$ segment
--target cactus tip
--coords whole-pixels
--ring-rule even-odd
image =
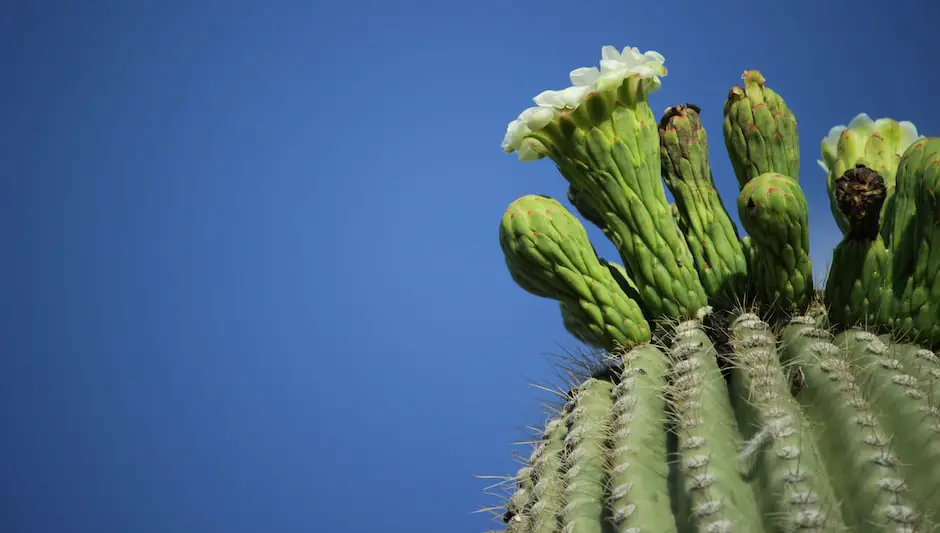
[[[766,81],[762,74],[759,70],[754,69],[750,70],[745,70],[742,76],[742,80],[747,84],[751,84],[764,85]]]

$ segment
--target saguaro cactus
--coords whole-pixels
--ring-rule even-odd
[[[822,161],[833,214],[843,232],[824,290],[815,290],[809,251],[808,205],[802,190],[796,118],[758,70],[745,71],[743,87],[733,86],[724,107],[724,140],[739,186],[737,206],[746,236],[740,236],[715,189],[698,105],[670,106],[657,125],[648,103],[666,73],[662,54],[604,47],[600,67],[573,70],[569,89],[543,92],[508,128],[502,147],[527,161],[549,158],[570,185],[568,200],[585,219],[599,226],[618,249],[623,265],[598,258],[580,223],[556,200],[532,194],[514,201],[502,219],[500,239],[513,280],[530,293],[559,301],[564,326],[579,340],[599,350],[594,367],[583,373],[537,437],[528,465],[504,479],[508,494],[501,517],[504,530],[518,533],[781,532],[932,532],[940,522],[940,370],[940,268],[940,138],[921,138],[912,123],[858,116],[847,126],[834,127],[822,143]],[[668,204],[664,184],[677,201]]]

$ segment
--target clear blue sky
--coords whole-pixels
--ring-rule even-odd
[[[801,181],[810,201],[814,260],[823,265],[837,240],[817,159],[821,137],[859,112],[913,121],[926,135],[939,135],[937,10],[927,1],[730,2],[537,1],[249,2],[240,0],[35,2],[0,5],[3,121],[0,143],[0,290],[0,420],[0,529],[5,533],[204,533],[482,531],[499,524],[471,511],[490,502],[474,474],[507,474],[515,468],[510,443],[525,436],[522,426],[541,423],[538,392],[526,383],[553,381],[552,355],[577,346],[562,327],[556,305],[515,287],[502,261],[496,231],[504,206],[525,193],[564,197],[566,184],[548,161],[522,164],[499,150],[506,124],[542,90],[565,87],[569,69],[596,63],[605,43],[664,53],[669,74],[652,100],[655,113],[676,103],[698,103],[711,138],[713,168],[725,201],[733,204],[737,189],[721,139],[721,105],[746,68],[759,68],[797,114],[803,157]],[[601,255],[613,257],[613,247],[591,229]]]

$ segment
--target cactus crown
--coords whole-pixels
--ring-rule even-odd
[[[662,54],[606,46],[599,66],[571,70],[569,88],[544,92],[508,126],[502,147],[525,161],[549,158],[569,185],[568,201],[584,219],[599,227],[618,249],[620,264],[597,256],[580,221],[555,199],[529,194],[511,203],[500,224],[500,241],[511,276],[523,289],[539,297],[557,300],[565,329],[597,351],[595,364],[580,374],[539,435],[525,467],[506,478],[507,497],[500,515],[506,531],[521,533],[686,532],[931,532],[940,522],[940,411],[934,402],[940,388],[940,264],[940,138],[920,138],[912,123],[858,116],[847,126],[833,128],[820,145],[833,215],[844,232],[823,289],[816,290],[809,253],[808,205],[800,184],[797,118],[758,70],[744,71],[742,86],[732,87],[723,106],[723,139],[740,187],[737,205],[744,233],[731,219],[715,187],[698,105],[671,106],[657,121],[648,104],[666,72]],[[664,185],[676,201],[669,204]]]

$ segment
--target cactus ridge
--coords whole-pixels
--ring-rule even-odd
[[[779,328],[751,312],[742,311],[724,318],[731,337],[724,343],[717,339],[711,321],[684,320],[651,343],[600,354],[607,361],[581,377],[533,447],[528,463],[506,482],[510,495],[503,517],[507,531],[641,531],[699,532],[708,531],[785,532],[794,531],[935,531],[940,516],[940,448],[935,441],[940,422],[940,411],[930,401],[940,390],[940,358],[932,351],[857,329],[835,334],[819,327],[820,317],[797,315]]]
[[[667,187],[676,199],[673,215],[692,253],[696,267],[711,304],[724,304],[743,289],[747,274],[747,261],[737,229],[724,206],[716,189],[708,159],[707,136],[699,118],[700,108],[691,104],[668,108],[659,125],[663,178]]]
[[[558,301],[563,326],[577,339],[597,351],[577,370],[569,371],[572,386],[548,419],[523,467],[497,484],[505,493],[499,512],[503,530],[519,533],[767,533],[828,532],[914,533],[940,530],[940,346],[940,138],[919,138],[913,124],[859,115],[847,126],[835,126],[821,143],[822,161],[832,213],[842,233],[823,287],[816,287],[811,263],[808,203],[800,185],[799,149],[795,115],[758,70],[745,70],[743,86],[732,87],[723,108],[723,137],[739,187],[737,207],[745,235],[740,234],[716,190],[698,105],[670,106],[657,123],[648,104],[666,71],[659,53],[604,47],[601,69],[581,68],[571,72],[571,88],[545,92],[508,127],[503,149],[529,161],[548,157],[568,184],[568,202],[615,244],[622,264],[599,258],[580,222],[555,199],[529,194],[510,204],[500,224],[500,241],[512,279],[528,293]]]

